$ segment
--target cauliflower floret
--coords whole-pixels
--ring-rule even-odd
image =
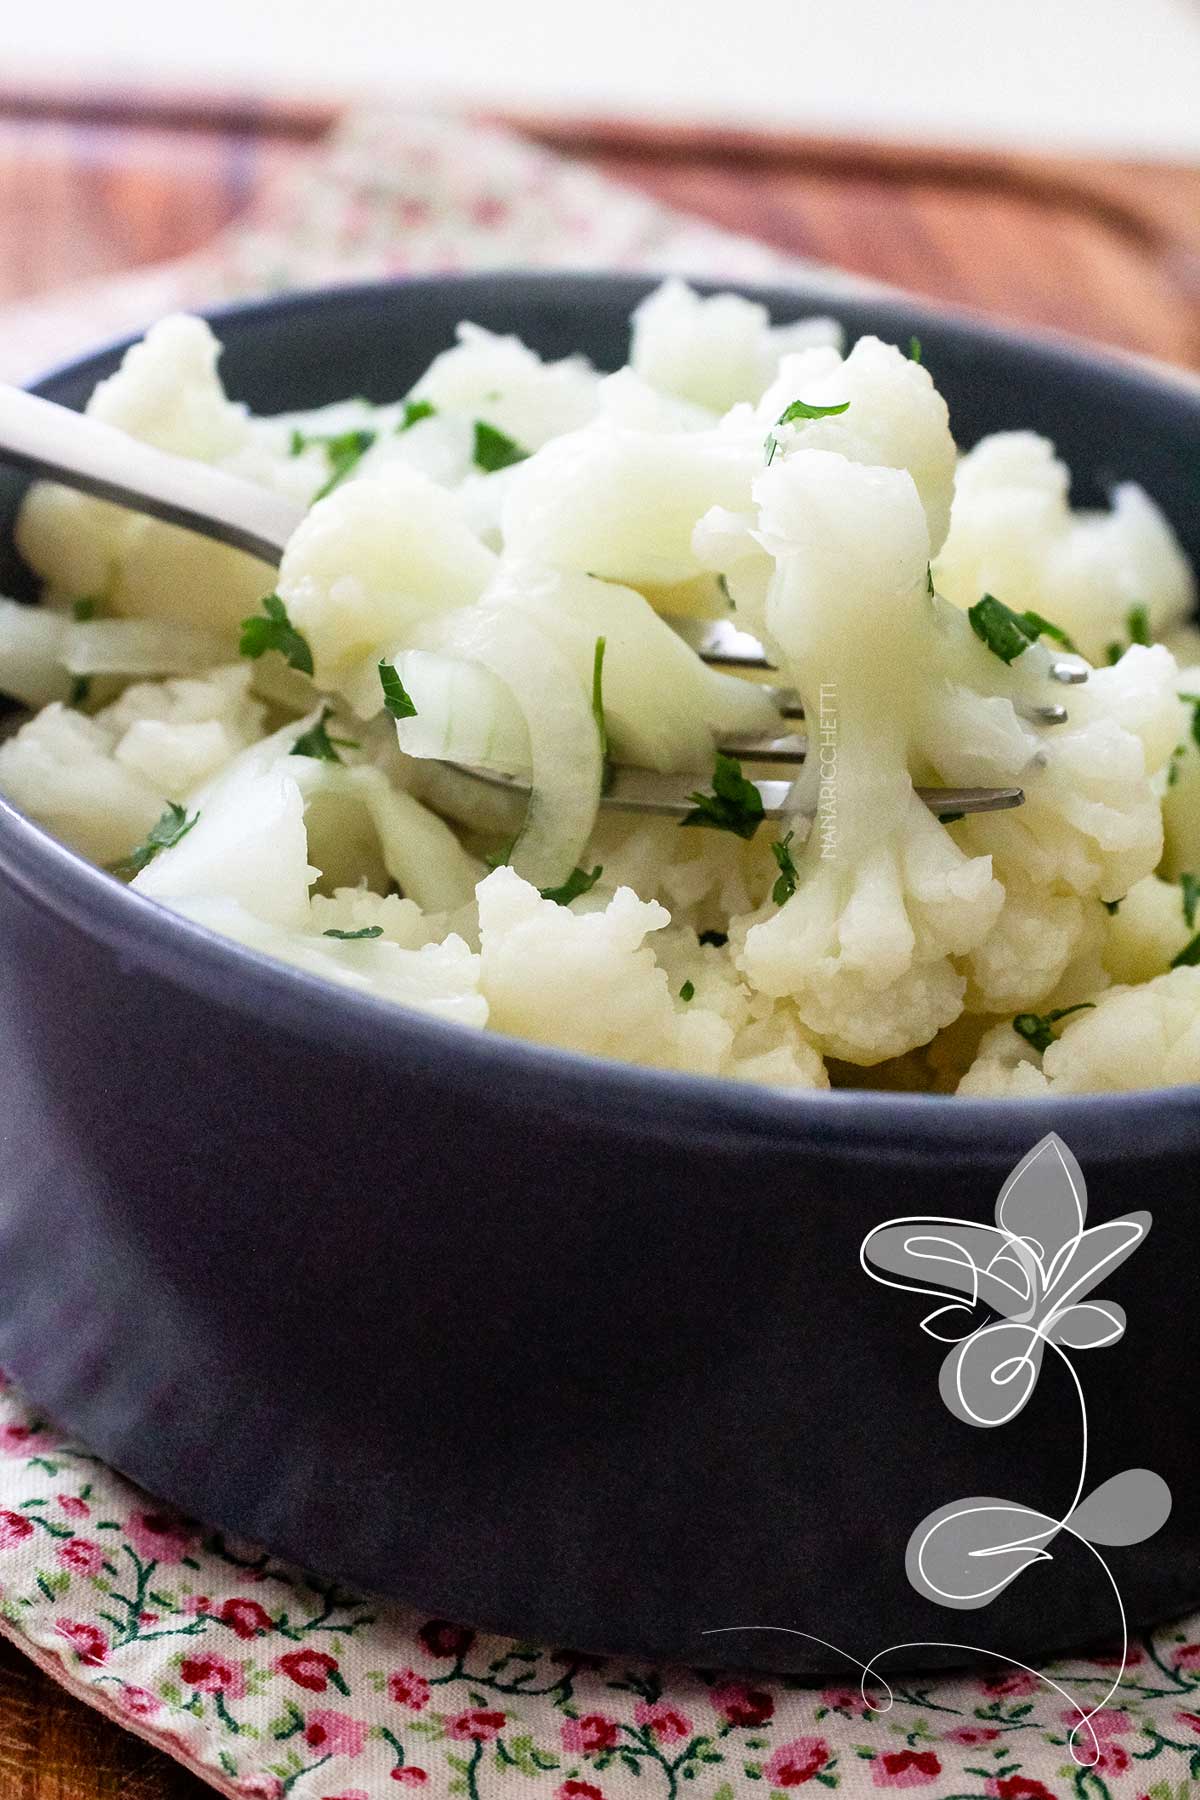
[[[474,537],[453,497],[414,469],[394,464],[374,477],[344,483],[312,508],[287,545],[276,585],[293,625],[306,639],[312,651],[316,681],[321,687],[343,689],[365,718],[379,711],[381,698],[375,664],[415,620],[468,605],[480,597],[496,566],[496,558]]]
[[[1163,798],[1163,818],[1165,845],[1162,873],[1170,879],[1178,879],[1185,871],[1200,875],[1200,667],[1192,666],[1179,670],[1176,689],[1184,706],[1185,728],[1173,757]]]
[[[552,438],[585,426],[596,413],[598,377],[585,358],[577,355],[547,364],[516,337],[499,335],[466,322],[457,328],[458,345],[436,357],[413,390],[413,399],[427,401],[441,412],[460,415],[472,422],[479,419],[501,431],[525,451],[536,450]]]
[[[938,591],[965,609],[989,592],[1018,612],[1032,609],[1062,628],[1092,662],[1103,662],[1110,644],[1129,641],[1131,609],[1145,608],[1153,636],[1162,637],[1188,617],[1195,606],[1195,581],[1169,523],[1140,487],[1128,482],[1115,487],[1110,512],[1072,512],[1069,502],[1070,473],[1055,456],[1053,444],[1031,432],[1007,432],[985,438],[959,463],[950,533],[933,567]]]
[[[173,315],[158,322],[127,352],[117,373],[97,384],[87,407],[88,415],[159,449],[205,462],[218,462],[245,442],[248,434],[246,407],[227,400],[216,369],[222,347],[204,320],[188,315]]]
[[[1176,957],[1191,941],[1196,927],[1195,916],[1190,926],[1185,911],[1185,896],[1179,885],[1150,874],[1131,888],[1107,919],[1102,954],[1103,966],[1114,983],[1129,984],[1145,982],[1166,971]]]
[[[303,794],[281,764],[268,772],[246,774],[238,784],[227,784],[221,803],[200,807],[190,828],[173,846],[160,852],[135,878],[132,885],[146,895],[172,905],[184,900],[208,898],[234,902],[262,921],[286,929],[303,929],[309,914],[308,888],[318,871],[308,866]]]
[[[1057,1039],[1044,1051],[1038,1071],[1036,1051],[1027,1045],[1019,1056],[1012,1047],[1022,1042],[1010,1027],[998,1027],[983,1040],[979,1057],[958,1088],[961,1094],[1006,1095],[1053,1093],[1125,1092],[1152,1087],[1183,1085],[1200,1081],[1200,967],[1179,967],[1134,987],[1115,987],[1100,995],[1092,1007],[1056,1024]]]
[[[143,839],[162,815],[166,801],[182,801],[198,781],[205,779],[253,741],[261,728],[262,709],[247,697],[248,670],[244,666],[212,671],[209,677],[134,685],[115,704],[89,717],[56,703],[47,707],[0,746],[0,788],[17,805],[85,855],[104,865],[119,860]]]
[[[955,475],[955,445],[949,428],[948,409],[925,367],[875,337],[864,336],[844,361],[834,348],[815,348],[785,357],[777,377],[757,407],[756,416],[763,430],[774,434],[784,456],[796,449],[834,451],[857,463],[907,470],[916,486],[926,517],[931,554],[941,546],[948,528]],[[847,410],[833,416],[776,425],[782,414],[797,399],[815,407],[847,404]]]
[[[797,352],[808,345],[841,347],[842,331],[835,321],[825,318],[808,319],[775,332],[765,306],[729,292],[703,297],[673,277],[648,296],[633,314],[630,365],[635,373],[661,392],[715,412],[723,412],[739,401],[757,402],[776,373],[784,349]]]

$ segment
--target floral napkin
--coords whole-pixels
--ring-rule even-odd
[[[50,1676],[229,1795],[266,1800],[375,1800],[401,1789],[474,1800],[785,1800],[792,1789],[837,1789],[852,1799],[883,1789],[924,1789],[933,1800],[1200,1800],[1200,1674],[1200,1618],[1133,1645],[1117,1691],[1079,1743],[1090,1769],[1072,1757],[1073,1697],[1090,1710],[1117,1680],[1119,1658],[1073,1659],[1050,1672],[1058,1685],[1018,1667],[953,1679],[922,1678],[860,1693],[856,1674],[829,1686],[662,1669],[495,1637],[345,1592],[169,1513],[41,1420],[0,1380],[0,1628]],[[269,291],[407,272],[528,265],[647,267],[753,280],[798,271],[795,260],[677,213],[509,135],[442,119],[380,111],[354,117],[216,244],[185,260],[0,310],[0,377],[18,380],[169,310]],[[859,291],[867,284],[824,270],[823,280]]]

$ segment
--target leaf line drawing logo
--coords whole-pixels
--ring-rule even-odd
[[[1088,1227],[1086,1187],[1077,1160],[1054,1132],[1033,1147],[1006,1179],[996,1204],[994,1226],[936,1215],[891,1219],[869,1231],[860,1248],[860,1264],[873,1281],[942,1301],[920,1322],[922,1331],[949,1346],[938,1380],[942,1399],[953,1416],[974,1427],[992,1430],[1014,1421],[1035,1390],[1048,1349],[1066,1369],[1079,1406],[1081,1439],[1079,1472],[1073,1495],[1058,1516],[1042,1512],[1024,1503],[985,1495],[950,1501],[934,1509],[913,1530],[904,1553],[908,1581],[921,1596],[949,1609],[972,1610],[987,1606],[1031,1565],[1053,1561],[1049,1546],[1062,1532],[1086,1546],[1104,1573],[1120,1615],[1122,1656],[1112,1683],[1101,1699],[1087,1708],[1047,1675],[1038,1675],[1075,1707],[1078,1717],[1068,1739],[1074,1761],[1087,1768],[1099,1760],[1100,1748],[1092,1720],[1119,1688],[1128,1656],[1127,1618],[1117,1583],[1098,1547],[1139,1544],[1162,1528],[1171,1510],[1171,1492],[1157,1472],[1142,1468],[1126,1468],[1086,1494],[1089,1450],[1088,1412],[1082,1385],[1069,1353],[1110,1347],[1125,1334],[1125,1314],[1117,1303],[1088,1296],[1141,1245],[1153,1222],[1146,1210]],[[822,1638],[786,1627],[748,1626],[723,1631],[781,1630],[834,1650],[861,1669],[864,1703],[869,1679],[884,1682],[883,1712],[893,1699],[876,1665],[891,1652],[939,1647],[990,1657],[997,1653],[965,1643],[899,1644],[877,1653],[867,1664]],[[1080,1756],[1076,1737],[1086,1726],[1091,1756]]]

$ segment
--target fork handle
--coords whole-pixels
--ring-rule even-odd
[[[286,543],[306,510],[293,500],[210,466],[154,448],[113,427],[12,386],[0,385],[0,459],[95,497],[191,530],[277,566]]]

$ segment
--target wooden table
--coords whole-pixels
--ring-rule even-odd
[[[1200,168],[1094,162],[574,120],[526,119],[514,122],[531,136],[677,205],[795,252],[1012,320],[1069,331],[1200,368]],[[260,195],[267,180],[321,137],[338,109],[330,104],[276,105],[223,98],[204,103],[152,95],[5,92],[0,86],[0,301],[34,295],[64,281],[121,270],[194,250]],[[68,1698],[10,1648],[0,1643],[0,1800],[197,1800],[210,1790],[159,1755]]]

